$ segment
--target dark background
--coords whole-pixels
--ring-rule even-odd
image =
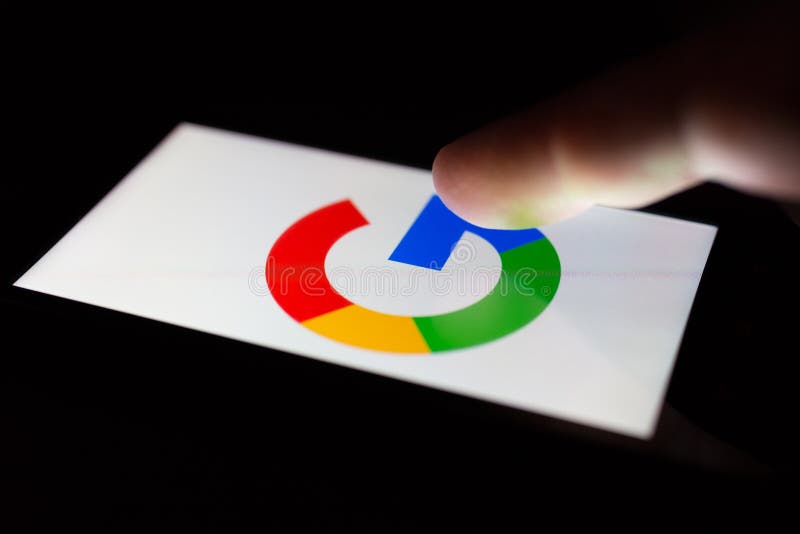
[[[9,533],[40,522],[109,530],[152,527],[206,529],[247,525],[385,528],[427,525],[487,527],[521,520],[534,529],[544,517],[566,522],[604,517],[621,523],[631,510],[647,510],[654,524],[684,512],[707,512],[713,520],[756,511],[762,521],[791,503],[796,483],[796,314],[783,308],[797,299],[798,230],[775,204],[713,186],[704,186],[647,209],[719,225],[720,229],[683,343],[657,434],[652,442],[641,442],[366,374],[52,298],[3,289],[0,424],[0,496]],[[238,13],[203,24],[158,13],[103,14],[86,29],[55,17],[48,24],[32,23],[8,47],[6,88],[12,167],[3,176],[3,283],[6,288],[139,161],[178,121],[185,120],[427,168],[441,146],[490,120],[540,102],[619,63],[760,8],[756,2],[660,2],[643,4],[530,6],[533,12],[493,6],[435,14],[386,5],[381,12],[337,13]]]

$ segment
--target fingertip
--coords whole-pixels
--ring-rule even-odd
[[[490,228],[513,229],[537,227],[559,221],[581,212],[587,207],[583,202],[564,194],[550,160],[547,144],[540,136],[509,135],[506,129],[492,125],[447,145],[438,152],[433,164],[433,182],[437,193],[448,208],[464,219],[479,226]]]
[[[446,145],[438,153],[433,164],[433,181],[435,190],[447,207],[461,217],[475,224],[485,224],[486,203],[480,192],[480,184],[473,167],[466,160],[468,156],[458,142]]]

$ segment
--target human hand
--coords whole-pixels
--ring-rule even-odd
[[[630,64],[544,104],[485,127],[441,149],[433,165],[434,184],[443,201],[459,215],[479,225],[493,227],[523,227],[538,226],[572,216],[594,204],[629,208],[640,207],[704,181],[715,181],[754,194],[789,201],[800,200],[800,38],[795,26],[800,10],[789,8],[733,25]]]

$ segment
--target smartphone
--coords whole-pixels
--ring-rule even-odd
[[[15,283],[16,287],[360,370],[639,439],[652,437],[695,295],[716,234],[715,226],[634,211],[595,207],[572,219],[543,227],[508,230],[478,227],[454,214],[436,194],[428,171],[185,123],[178,126]]]

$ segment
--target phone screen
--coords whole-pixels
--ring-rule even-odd
[[[430,172],[183,123],[177,128],[23,276],[15,286],[371,372],[644,439],[652,435],[699,281],[716,233],[713,226],[625,210],[595,207],[570,220],[538,228],[507,230],[481,228],[459,218],[434,194]]]

